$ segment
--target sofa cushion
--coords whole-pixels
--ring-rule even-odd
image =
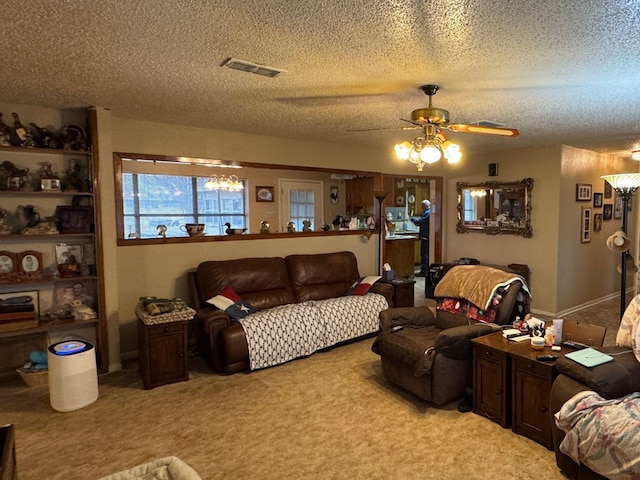
[[[353,252],[344,251],[340,252],[321,254],[289,255],[285,259],[287,265],[293,291],[298,302],[303,302],[311,300],[321,300],[343,296],[355,280],[360,278],[357,265],[357,260]]]
[[[368,276],[360,278],[354,282],[346,293],[346,295],[364,295],[369,292],[373,284],[379,280],[382,276]]]
[[[238,295],[249,303],[258,311],[284,304],[295,303],[296,299],[291,284],[286,262],[282,257],[266,257],[264,258],[249,258],[233,260],[215,261],[207,261],[200,264],[196,271],[196,277],[199,297],[204,300],[212,298],[221,293],[226,287],[231,286]]]
[[[219,294],[214,297],[207,300],[207,302],[215,306],[226,313],[233,318],[243,318],[248,315],[255,312],[255,308],[247,302],[239,297],[232,287],[228,286]]]
[[[558,371],[586,385],[589,389],[593,390],[606,399],[618,398],[634,391],[640,391],[640,365],[633,354],[632,350],[625,347],[603,347],[597,349],[614,357],[613,361],[594,367],[588,368],[568,358],[562,357],[555,361]]]

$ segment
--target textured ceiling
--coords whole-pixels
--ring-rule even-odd
[[[201,127],[387,148],[414,135],[402,130],[401,118],[409,118],[413,109],[427,106],[428,99],[417,87],[428,82],[441,85],[433,106],[448,109],[455,124],[489,119],[520,130],[521,135],[516,139],[457,133],[449,135],[465,153],[559,143],[613,153],[628,152],[640,142],[640,2],[636,0],[516,0],[512,1],[466,0],[217,0],[28,0],[3,0],[0,18],[0,102],[61,108],[94,105],[111,108],[114,116]],[[228,56],[288,70],[274,79],[219,67]],[[352,132],[348,129],[387,128],[379,131]]]

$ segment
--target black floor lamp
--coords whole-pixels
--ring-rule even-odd
[[[627,173],[625,174],[618,174],[606,175],[601,177],[610,184],[617,194],[621,197],[622,203],[622,224],[621,231],[627,234],[628,206],[633,194],[640,186],[640,173]],[[628,250],[621,252],[621,272],[620,295],[620,319],[623,315],[626,308],[626,288],[627,260]]]
[[[374,192],[374,196],[378,201],[379,230],[378,249],[377,256],[378,254],[377,269],[378,275],[382,275],[381,266],[382,243],[385,230],[383,227],[384,215],[382,209],[382,203],[388,194],[387,192],[379,191]]]

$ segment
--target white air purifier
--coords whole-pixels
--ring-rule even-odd
[[[53,409],[60,412],[69,412],[88,406],[98,399],[98,384],[95,349],[91,343],[80,340],[70,340],[52,344],[48,348],[48,366],[49,372],[48,376],[50,403]]]

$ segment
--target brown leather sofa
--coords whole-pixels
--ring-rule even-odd
[[[560,451],[560,444],[565,436],[564,432],[556,427],[554,416],[568,400],[581,391],[594,391],[606,399],[615,399],[640,390],[640,364],[629,348],[617,346],[600,347],[598,350],[613,355],[614,361],[590,368],[585,367],[567,358],[558,358],[556,366],[559,373],[553,383],[550,395],[550,406],[552,435],[557,465],[568,478],[583,480],[603,480],[607,478],[590,469],[583,464],[578,464],[571,458]]]
[[[321,300],[344,296],[352,284],[361,277],[359,272],[355,255],[349,251],[323,254],[291,255],[285,257],[251,258],[217,261],[206,261],[200,264],[195,271],[188,274],[193,306],[197,311],[195,318],[196,337],[199,351],[215,370],[229,374],[249,370],[249,354],[247,340],[242,325],[231,318],[224,312],[205,302],[220,293],[230,285],[240,297],[248,302],[258,311],[264,310],[285,304],[300,303],[311,300]],[[373,285],[370,292],[383,294],[392,307],[393,286],[378,282]]]

